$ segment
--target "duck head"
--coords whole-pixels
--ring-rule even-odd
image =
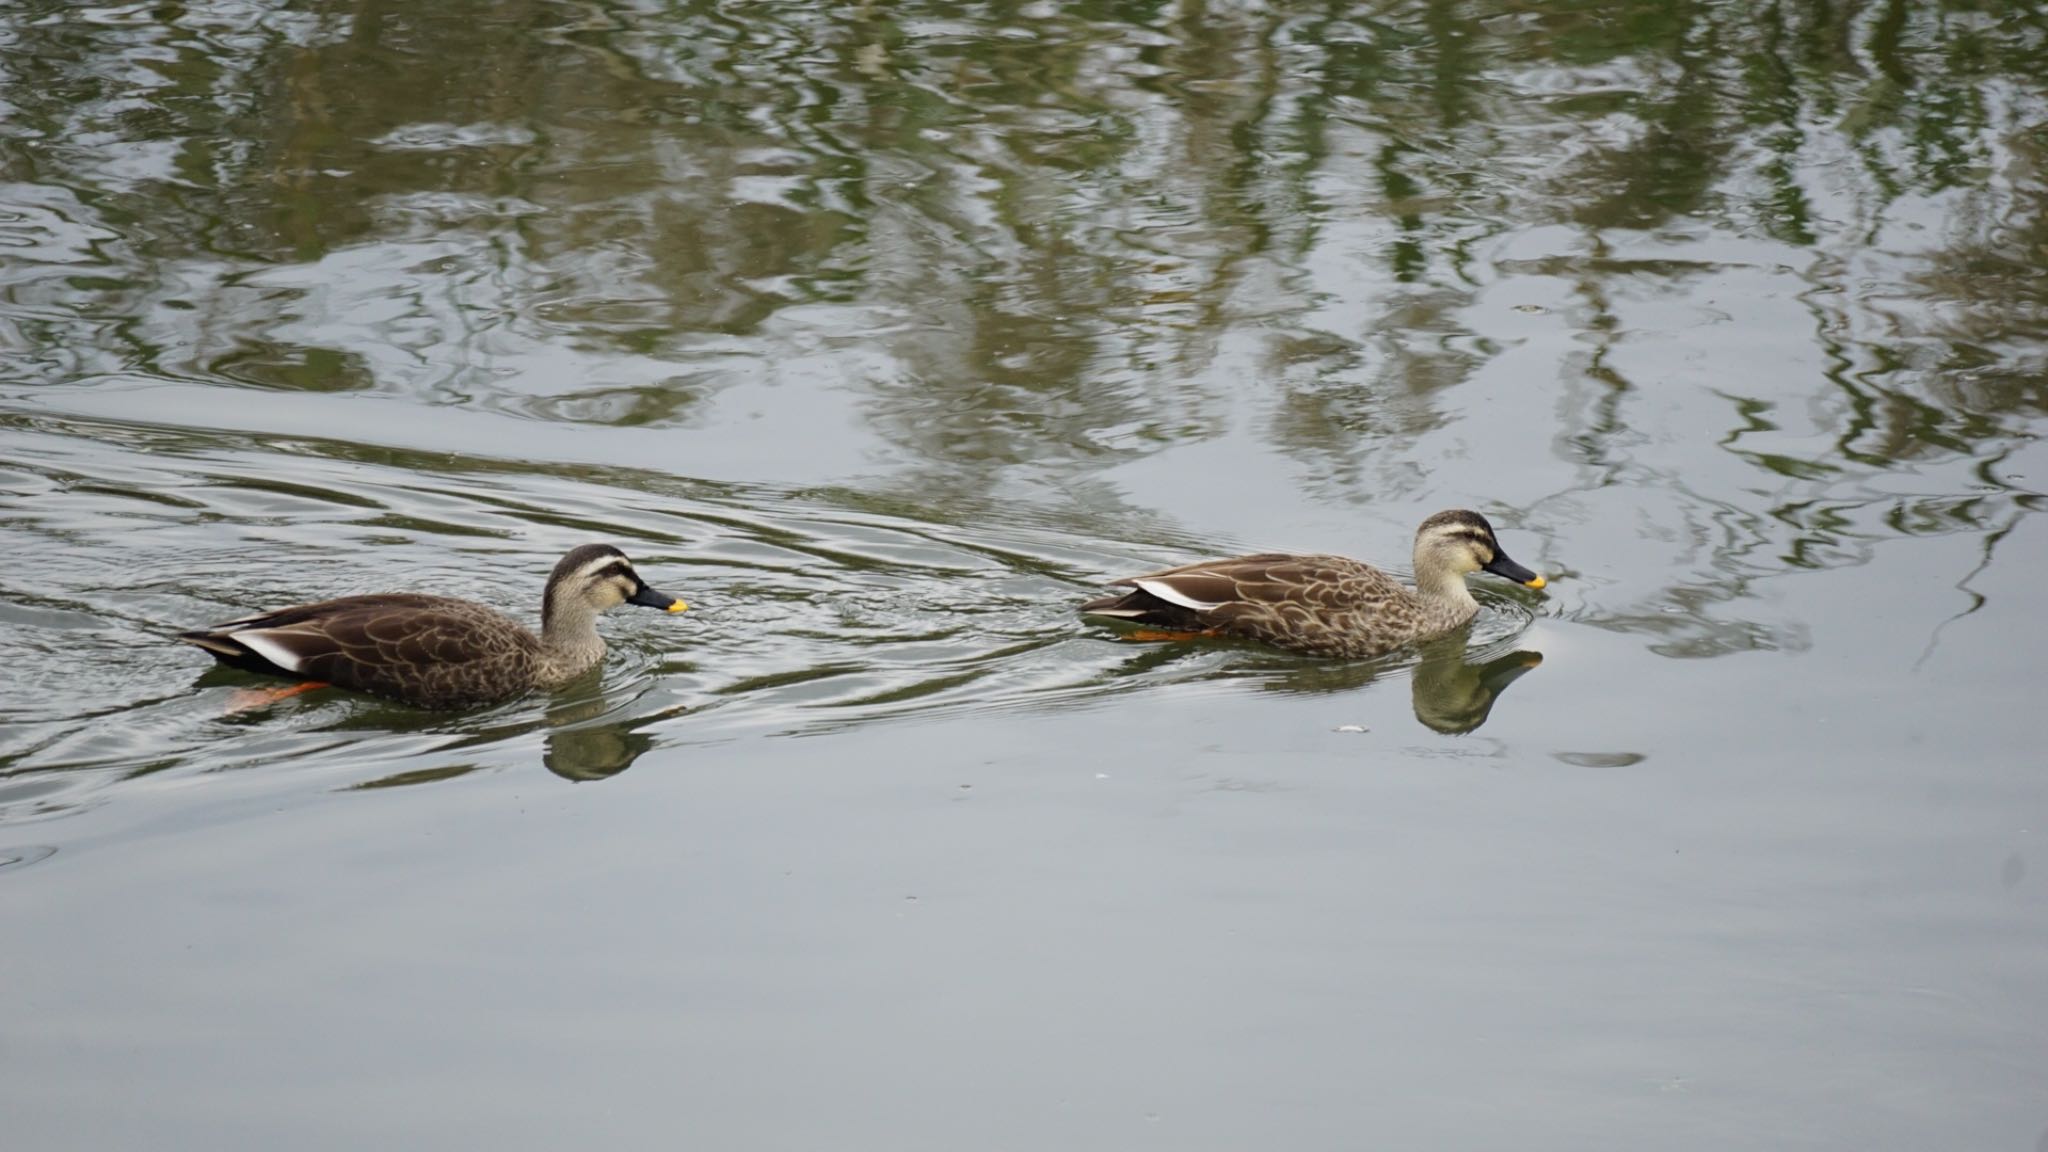
[[[1414,551],[1414,562],[1419,584],[1449,577],[1461,580],[1466,573],[1485,571],[1531,588],[1540,589],[1547,583],[1542,576],[1510,559],[1501,547],[1491,525],[1484,516],[1470,510],[1454,509],[1433,514],[1418,528]]]

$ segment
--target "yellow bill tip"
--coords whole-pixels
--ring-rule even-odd
[[[1541,589],[1546,587],[1547,581],[1541,575],[1537,575],[1525,582],[1525,586],[1534,589]]]
[[[688,606],[682,599],[676,599],[664,610],[670,614],[680,613],[686,611]]]

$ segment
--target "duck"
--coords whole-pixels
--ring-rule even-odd
[[[464,599],[402,592],[352,596],[290,606],[179,634],[177,639],[205,650],[220,663],[247,671],[293,678],[301,684],[274,692],[273,699],[331,685],[364,692],[423,709],[456,710],[499,702],[533,690],[557,687],[599,665],[607,649],[595,626],[598,615],[623,603],[681,613],[688,607],[682,600],[651,588],[620,549],[608,544],[587,544],[571,550],[555,565],[543,591],[540,635],[492,608]]]
[[[1132,590],[1083,603],[1081,614],[1147,626],[1130,637],[1142,640],[1177,640],[1208,636],[1241,638],[1308,655],[1349,659],[1369,658],[1454,630],[1474,618],[1479,607],[1466,584],[1466,574],[1482,570],[1536,590],[1546,586],[1545,578],[1507,557],[1486,517],[1467,509],[1450,509],[1427,517],[1416,531],[1413,556],[1416,581],[1412,590],[1378,568],[1340,555],[1267,552],[1203,561],[1109,582]]]

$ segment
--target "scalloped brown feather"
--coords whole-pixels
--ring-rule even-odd
[[[470,707],[506,699],[534,687],[542,668],[540,640],[514,620],[483,605],[452,598],[403,593],[348,597],[299,605],[180,635],[179,639],[206,649],[222,662],[251,671],[309,679],[381,695],[423,708],[446,709]],[[252,633],[297,657],[298,669],[281,667],[248,644],[242,636]]]
[[[1455,627],[1470,619],[1474,610],[1425,599],[1375,567],[1337,555],[1264,553],[1193,563],[1111,582],[1134,591],[1089,602],[1079,610],[1178,631],[1213,631],[1312,655],[1346,658],[1368,658]],[[1177,594],[1216,607],[1195,609],[1173,603],[1141,588],[1140,583],[1158,583]]]

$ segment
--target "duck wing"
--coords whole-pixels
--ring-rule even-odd
[[[1242,608],[1294,604],[1325,610],[1362,611],[1397,597],[1406,590],[1383,571],[1339,555],[1262,553],[1199,562],[1113,581],[1113,585],[1133,588],[1138,591],[1085,604],[1082,611],[1121,616],[1126,601],[1161,602],[1198,614],[1212,613],[1235,606]]]
[[[515,621],[481,605],[445,597],[395,593],[350,597],[305,604],[233,620],[212,628],[182,633],[178,638],[206,650],[223,663],[251,671],[320,681],[432,707],[453,706],[502,697],[529,685],[539,643]]]
[[[1209,632],[1251,639],[1314,655],[1357,657],[1379,654],[1408,639],[1412,635],[1413,595],[1385,572],[1346,557],[1318,554],[1263,553],[1190,564],[1115,581],[1133,591],[1083,604],[1082,612],[1186,632]]]

